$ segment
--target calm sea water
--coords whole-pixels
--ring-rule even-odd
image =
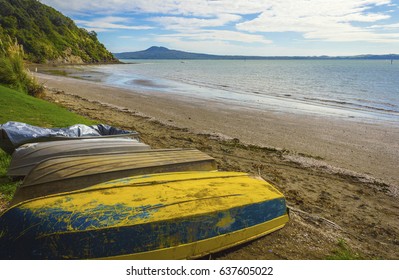
[[[94,66],[94,70],[107,74],[104,82],[111,85],[138,90],[144,93],[157,91],[166,94],[175,94],[190,98],[194,101],[200,99],[204,99],[221,103],[227,106],[239,106],[247,109],[258,110],[267,110],[275,112],[290,112],[308,114],[324,115],[347,118],[360,118],[372,121],[379,121],[388,122],[399,125],[399,61],[369,60],[251,60],[245,61],[229,60],[124,60],[133,64]]]

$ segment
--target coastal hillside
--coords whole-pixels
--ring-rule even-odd
[[[94,31],[90,32],[84,29],[77,27],[72,20],[54,9],[35,0],[0,0],[0,40],[4,42],[10,38],[17,41],[24,48],[25,58],[29,61],[37,63],[82,63],[111,62],[116,60],[112,54],[97,40],[97,35]]]
[[[295,59],[299,60],[314,59],[322,59],[326,60],[331,59],[372,59],[395,60],[399,60],[399,54],[373,55],[345,56],[252,56],[230,55],[214,55],[208,54],[187,52],[178,50],[172,50],[165,47],[159,46],[153,46],[145,50],[133,52],[114,53],[115,57],[119,59],[180,59],[197,60],[202,59],[225,60],[262,60],[285,59]]]

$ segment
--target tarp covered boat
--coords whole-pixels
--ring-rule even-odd
[[[245,173],[227,172],[183,172],[179,173],[165,173],[131,177],[111,181],[84,189],[25,201],[10,208],[0,217],[0,259],[179,259],[196,258],[240,244],[267,234],[283,227],[289,221],[284,196],[271,185],[263,180],[251,177]]]
[[[23,177],[27,175],[32,168],[41,161],[54,157],[80,155],[88,155],[112,153],[119,152],[119,153],[146,150],[151,148],[147,145],[140,142],[136,139],[124,138],[110,138],[102,139],[96,138],[94,139],[82,139],[74,141],[65,140],[63,141],[54,141],[25,144],[16,149],[12,155],[11,161],[8,170],[7,175],[13,177]]]
[[[77,124],[66,128],[43,128],[23,123],[10,121],[4,124],[0,125],[0,148],[11,155],[17,147],[27,143],[64,140],[72,140],[90,138],[103,138],[122,137],[137,138],[138,140],[139,135],[137,132],[119,129],[111,126],[102,124],[89,126],[81,124]]]
[[[207,171],[216,170],[216,164],[214,159],[206,154],[194,149],[170,149],[168,150],[152,150],[127,153],[104,154],[83,156],[75,156],[52,158],[41,162],[35,166],[25,178],[22,184],[17,190],[11,203],[12,205],[24,200],[46,195],[74,190],[91,186],[103,182],[119,178],[137,175],[166,172],[189,171]]]

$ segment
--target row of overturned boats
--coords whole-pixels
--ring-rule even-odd
[[[33,137],[5,150],[12,154],[7,176],[23,180],[17,189],[8,209],[0,215],[0,259],[194,259],[247,242],[282,228],[289,220],[285,199],[282,193],[261,178],[239,172],[218,171],[215,159],[197,149],[154,149],[140,141],[138,132],[123,132],[112,135],[65,137],[53,136]],[[10,140],[11,136],[0,127],[1,140]]]

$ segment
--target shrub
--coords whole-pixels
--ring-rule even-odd
[[[29,94],[35,96],[40,95],[43,91],[43,86],[38,84],[35,78],[31,76],[25,67],[24,62],[24,54],[23,47],[16,42],[18,41],[13,41],[10,37],[6,37],[6,40],[0,40],[0,83],[9,87]]]

